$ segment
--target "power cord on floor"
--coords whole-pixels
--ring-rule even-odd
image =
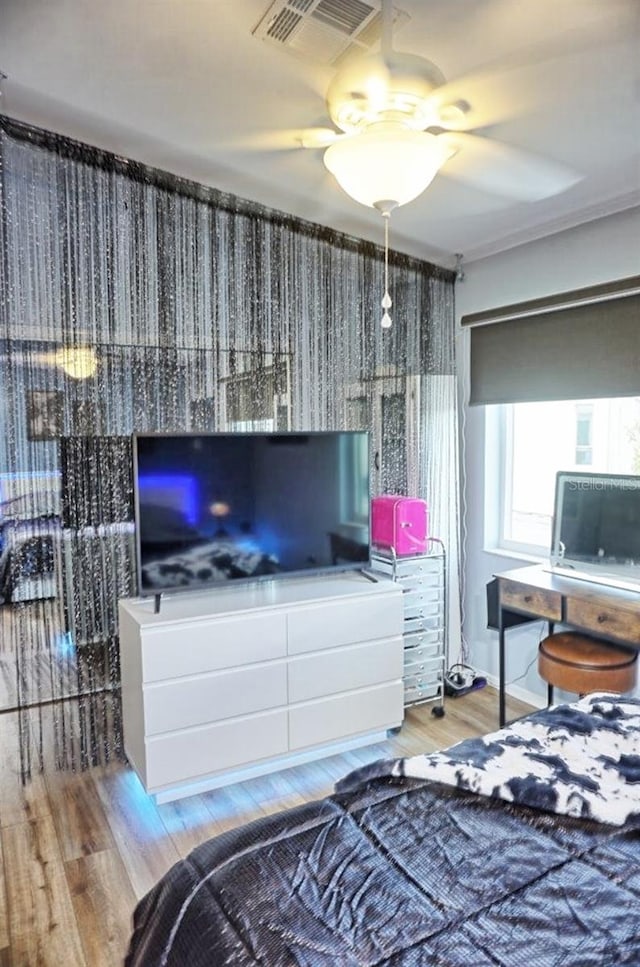
[[[523,673],[517,677],[505,683],[505,685],[511,685],[516,683],[525,678],[532,667],[537,660],[538,656],[538,649],[544,635],[546,633],[545,628],[546,628],[545,624],[541,624],[538,643],[535,654]]]
[[[537,652],[533,659],[532,659],[523,673],[517,677],[505,683],[507,685],[511,685],[516,683],[520,681],[526,677],[529,671],[537,660]]]
[[[446,671],[444,685],[446,694],[450,697],[457,697],[467,694],[471,691],[479,689],[486,685],[486,678],[477,675],[475,669],[467,664],[461,662],[453,665]]]

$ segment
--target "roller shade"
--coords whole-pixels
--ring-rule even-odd
[[[550,299],[510,306],[464,317],[463,325],[471,325],[470,404],[477,404],[593,398],[640,395],[640,277],[613,284],[557,295]]]

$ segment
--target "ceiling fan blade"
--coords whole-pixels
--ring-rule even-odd
[[[446,132],[440,135],[454,152],[442,170],[446,174],[471,186],[499,196],[532,202],[559,194],[580,181],[583,176],[574,170],[563,164],[503,143],[476,135],[460,132]]]
[[[332,144],[349,136],[349,135],[331,128],[320,127],[316,128],[309,128],[298,132],[298,143],[304,148],[309,148],[314,149],[327,147]]]
[[[259,132],[245,138],[231,139],[223,145],[230,150],[264,152],[283,151],[303,148],[321,148],[326,147],[345,136],[342,132],[339,132],[332,128],[319,126],[317,127],[284,129]]]
[[[520,3],[518,13],[521,23],[519,42],[510,33],[510,17],[504,15],[504,7],[510,3],[497,1],[487,5],[475,28],[476,35],[491,38],[486,49],[478,53],[477,65],[462,72],[456,68],[456,47],[443,51],[449,54],[448,80],[433,93],[432,100],[436,117],[457,101],[466,101],[469,110],[454,120],[442,118],[439,123],[448,129],[469,131],[488,127],[544,109],[547,104],[574,82],[576,65],[581,63],[596,76],[616,62],[618,52],[624,57],[624,45],[629,36],[638,36],[638,0],[609,0],[605,3],[583,3],[579,19],[575,15],[575,3],[553,4],[553,21],[545,18],[539,8],[542,4]],[[631,77],[628,66],[621,63],[621,77]]]
[[[435,90],[429,99],[433,115],[442,127],[455,131],[471,131],[491,127],[536,113],[545,106],[557,91],[564,91],[571,82],[571,64],[560,59],[546,64],[546,69],[542,82],[537,74],[539,68],[534,64],[510,64],[505,62],[493,68],[485,67],[449,80]]]

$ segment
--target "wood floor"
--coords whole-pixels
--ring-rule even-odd
[[[18,719],[14,713],[0,714],[0,967],[114,967],[121,964],[128,944],[133,907],[171,865],[202,841],[258,817],[330,794],[334,782],[353,768],[373,759],[444,748],[461,739],[497,729],[497,694],[490,688],[447,702],[445,718],[433,718],[429,704],[409,710],[403,728],[386,742],[173,803],[157,806],[143,790],[129,766],[118,761],[77,773],[61,769],[52,745],[48,748],[45,719],[44,768],[25,785],[21,783],[17,741]],[[530,708],[515,701],[509,705],[509,715],[523,715]]]

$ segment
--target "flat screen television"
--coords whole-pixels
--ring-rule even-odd
[[[133,439],[138,585],[140,595],[157,595],[168,591],[197,589],[234,582],[366,567],[369,561],[369,444],[367,431],[298,433],[135,434]]]
[[[556,483],[551,555],[551,566],[570,576],[622,587],[630,587],[640,591],[640,476],[559,471],[556,476]]]

